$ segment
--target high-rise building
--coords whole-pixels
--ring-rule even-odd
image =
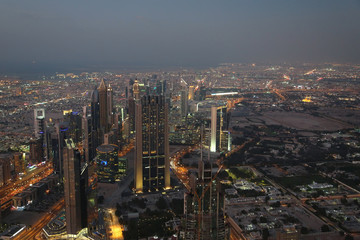
[[[92,143],[91,139],[92,135],[91,122],[91,115],[90,115],[86,106],[83,107],[82,124],[82,144],[84,152],[84,157],[86,162],[89,162],[95,155],[96,154],[92,153]]]
[[[164,96],[144,96],[136,103],[135,126],[136,133],[135,136],[135,178],[134,183],[136,192],[152,191],[170,188],[170,174],[169,153],[168,120],[168,108]]]
[[[92,130],[97,131],[100,127],[100,112],[99,97],[99,93],[97,89],[95,88],[92,93],[91,98],[91,124]]]
[[[229,120],[227,110],[228,109],[224,106],[219,107],[213,106],[211,108],[211,120],[210,151],[213,152],[229,151],[230,149],[230,142],[231,144],[230,134],[228,130]]]
[[[34,139],[29,142],[30,147],[29,153],[30,157],[30,162],[34,164],[36,164],[42,161],[43,159],[43,151],[41,139]]]
[[[105,84],[105,83],[103,78],[98,89],[99,99],[99,110],[100,126],[102,133],[104,133],[108,131],[108,113],[107,98],[108,100],[107,92],[107,88]]]
[[[80,152],[76,149],[74,144],[71,139],[65,139],[66,144],[63,150],[64,162],[64,187],[65,201],[66,221],[66,225],[67,233],[76,235],[82,228],[81,210],[82,210],[81,202],[80,179],[80,163]]]
[[[181,93],[181,115],[182,117],[186,117],[188,113],[188,94],[186,90],[182,90]]]
[[[35,136],[36,138],[40,138],[44,136],[45,128],[45,109],[34,109],[34,122]]]
[[[25,173],[26,169],[25,162],[25,158],[23,154],[21,153],[14,153],[13,158],[14,159],[15,171],[16,174]]]
[[[10,156],[4,155],[5,156],[0,156],[0,187],[8,183],[11,178],[11,165]]]
[[[111,127],[113,123],[114,112],[113,105],[113,90],[109,84],[108,88],[107,89],[107,110],[108,118],[107,116],[108,122],[108,126],[110,126]]]
[[[66,230],[69,238],[74,237],[74,235],[78,234],[81,229],[88,228],[88,233],[90,237],[93,231],[96,231],[97,227],[97,211],[96,213],[97,205],[96,190],[97,180],[95,172],[95,165],[93,161],[87,162],[83,162],[80,150],[76,148],[72,139],[64,139],[65,147],[63,148],[64,164],[64,189],[65,201],[66,223]]]
[[[44,161],[45,157],[44,151],[45,143],[45,109],[34,109],[34,120],[35,138],[36,138],[39,145],[40,146],[36,149],[40,152],[37,153],[37,157],[39,157],[36,162],[40,162]]]
[[[194,100],[194,93],[195,87],[193,86],[189,86],[189,90],[188,99],[190,100]]]
[[[118,164],[119,160],[118,157],[118,153],[119,149],[118,146],[110,144],[104,144],[97,147],[97,169],[98,181],[101,182],[113,182],[119,177],[118,174]]]
[[[225,198],[221,188],[220,182],[212,176],[212,164],[206,160],[205,162],[200,159],[199,163],[197,176],[191,176],[190,187],[192,188],[185,195],[184,200],[185,240],[224,240],[229,239],[229,233],[228,228],[225,222]]]

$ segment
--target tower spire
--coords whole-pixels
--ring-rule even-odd
[[[100,90],[101,89],[105,89],[106,91],[106,87],[103,77],[100,84],[100,85],[98,89]]]

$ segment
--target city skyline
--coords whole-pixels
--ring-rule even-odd
[[[200,67],[213,66],[226,62],[344,62],[359,63],[360,49],[358,43],[360,39],[360,28],[359,1],[309,1],[293,2],[276,0],[278,1],[216,1],[198,2],[182,1],[178,2],[156,1],[128,1],[103,3],[94,1],[80,2],[64,1],[55,4],[44,1],[31,2],[23,1],[3,1],[0,11],[0,25],[2,53],[0,57],[0,73],[43,72],[69,70],[98,70],[136,68]]]
[[[278,240],[310,240],[315,239],[360,240],[360,0],[312,0],[294,1],[284,0],[172,1],[160,0],[88,1],[2,0],[0,7],[0,239],[28,240],[32,239],[149,240],[245,240],[249,239]]]

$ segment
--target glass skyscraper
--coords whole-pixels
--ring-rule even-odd
[[[135,192],[155,191],[170,188],[170,180],[169,149],[168,126],[168,107],[164,96],[144,96],[140,99],[134,91],[136,103],[135,122],[136,139],[135,166]],[[137,91],[136,86],[134,86],[134,90]]]

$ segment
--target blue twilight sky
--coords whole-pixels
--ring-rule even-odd
[[[298,61],[317,62],[324,61],[347,62],[360,62],[360,0],[183,0],[65,0],[0,0],[0,71],[22,71],[38,69],[52,69],[81,68],[85,69],[133,67],[202,66],[213,66],[223,62],[270,62]]]

